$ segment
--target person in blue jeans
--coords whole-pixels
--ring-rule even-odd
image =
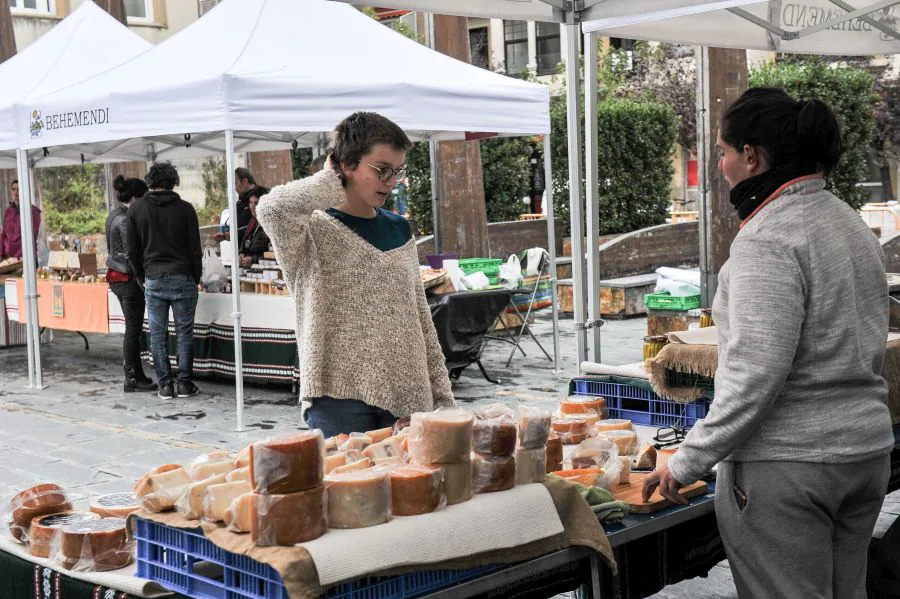
[[[180,182],[177,170],[170,162],[153,164],[145,178],[149,191],[141,198],[132,202],[127,213],[128,254],[136,277],[144,285],[151,340],[151,351],[157,376],[159,397],[165,399],[192,397],[200,391],[192,381],[194,320],[198,298],[198,286],[202,273],[202,252],[197,214],[192,205],[182,199],[173,190]],[[177,342],[178,374],[173,377],[168,357],[167,334],[170,308],[173,317]]]

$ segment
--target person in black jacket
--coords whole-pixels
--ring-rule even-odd
[[[268,237],[257,219],[256,210],[260,198],[270,191],[266,188],[262,187],[258,187],[258,196],[253,196],[250,198],[249,205],[251,213],[251,218],[243,235],[240,250],[240,260],[241,266],[246,268],[259,261],[265,252],[269,251],[270,241]]]
[[[128,254],[137,279],[144,282],[151,339],[151,350],[158,381],[159,398],[191,397],[200,391],[192,381],[194,320],[198,298],[198,287],[202,274],[202,253],[198,217],[192,205],[182,199],[173,190],[180,182],[177,170],[170,162],[154,163],[145,178],[149,191],[143,198],[133,201],[127,213]],[[166,337],[170,307],[173,315],[177,339],[178,372],[177,380],[173,380],[168,357]]]
[[[140,357],[140,336],[142,329],[145,306],[144,290],[136,280],[128,255],[128,247],[126,229],[126,216],[128,207],[133,199],[142,197],[148,189],[144,181],[135,178],[127,179],[120,175],[115,179],[114,184],[119,205],[110,212],[106,224],[106,239],[108,251],[106,281],[119,300],[125,320],[125,329],[123,348],[125,378],[124,392],[155,389],[156,385],[144,374]]]

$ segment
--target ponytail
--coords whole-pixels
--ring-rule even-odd
[[[803,105],[798,116],[797,125],[798,153],[809,157],[810,161],[815,161],[817,170],[829,175],[838,163],[843,151],[843,147],[838,124],[835,116],[829,106],[818,100],[813,99]]]

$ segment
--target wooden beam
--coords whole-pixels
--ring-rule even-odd
[[[125,11],[124,0],[94,0],[96,4],[105,10],[124,25],[127,25],[127,16]]]

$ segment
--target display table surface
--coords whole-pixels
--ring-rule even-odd
[[[108,285],[101,283],[85,283],[39,279],[37,283],[38,303],[38,316],[41,327],[75,332],[109,334]],[[27,312],[24,308],[25,304],[25,286],[22,279],[10,278],[5,281],[8,318],[23,324],[27,323]],[[15,302],[10,302],[13,297]]]

